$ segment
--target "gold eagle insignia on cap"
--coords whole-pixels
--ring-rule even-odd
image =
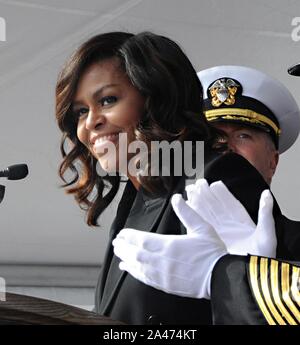
[[[218,107],[222,105],[223,103],[226,105],[233,105],[235,102],[235,95],[238,90],[239,84],[234,81],[233,79],[227,78],[222,78],[217,80],[209,87],[209,91],[211,96],[211,103],[214,107]]]
[[[249,267],[248,265],[250,285],[252,292],[258,306],[269,325],[300,325],[300,267],[295,264],[292,264],[274,259],[254,256],[250,256]]]

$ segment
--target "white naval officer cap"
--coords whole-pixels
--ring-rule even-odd
[[[279,81],[258,70],[252,68],[241,66],[217,66],[198,72],[198,76],[203,86],[204,112],[206,117],[209,122],[226,122],[237,123],[248,126],[252,126],[265,131],[269,133],[280,153],[284,152],[293,145],[297,138],[300,130],[300,113],[299,108],[294,98],[287,88]]]

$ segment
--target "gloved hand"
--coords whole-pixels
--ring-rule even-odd
[[[148,285],[168,293],[175,294],[181,296],[197,298],[210,298],[210,285],[211,273],[215,264],[227,251],[223,243],[217,235],[212,227],[208,224],[184,201],[180,195],[174,195],[171,201],[174,210],[187,230],[187,235],[165,235],[147,232],[131,229],[122,229],[113,242],[114,252],[121,260],[120,269],[128,272],[135,278]]]
[[[123,229],[113,242],[115,254],[121,258],[120,269],[127,271],[137,279],[148,285],[172,294],[197,298],[210,298],[210,283],[211,273],[216,262],[229,251],[230,253],[245,255],[249,253],[264,256],[275,256],[277,240],[276,240],[274,220],[272,215],[273,199],[269,190],[263,192],[260,201],[258,224],[254,223],[242,205],[228,190],[222,182],[213,183],[210,187],[205,180],[200,180],[196,184],[187,187],[188,201],[184,201],[181,195],[174,195],[172,199],[172,205],[175,212],[187,230],[187,235],[163,235],[144,232],[132,229]]]
[[[189,206],[195,210],[204,220],[212,226],[225,244],[227,249],[230,254],[244,255],[248,254],[271,257],[276,257],[276,252],[277,240],[275,230],[275,225],[272,212],[273,204],[273,198],[269,190],[263,191],[260,200],[257,226],[252,220],[243,206],[231,193],[221,181],[216,182],[209,185],[205,179],[198,179],[195,184],[186,187]]]

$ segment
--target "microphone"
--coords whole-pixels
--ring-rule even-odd
[[[288,72],[290,75],[299,76],[300,76],[300,63],[299,63],[295,65],[294,65],[289,68],[288,67]]]
[[[28,166],[25,164],[17,164],[8,167],[4,170],[0,171],[0,177],[7,177],[8,180],[17,180],[25,178],[28,174]]]

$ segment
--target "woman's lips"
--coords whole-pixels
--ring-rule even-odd
[[[93,149],[95,153],[104,153],[104,149],[110,147],[111,143],[115,144],[118,141],[119,137],[119,133],[113,133],[111,134],[102,136],[96,139],[94,145],[93,144]]]

